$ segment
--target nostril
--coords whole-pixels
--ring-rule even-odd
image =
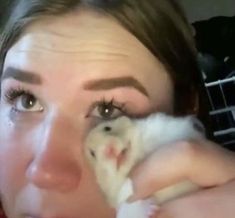
[[[111,131],[111,127],[109,126],[105,126],[104,129],[104,131],[108,132]]]

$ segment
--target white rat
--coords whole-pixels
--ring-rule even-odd
[[[204,129],[201,123],[195,118],[191,116],[183,117],[175,117],[161,113],[156,113],[142,119],[131,119],[124,116],[111,121],[107,121],[100,124],[90,131],[86,139],[85,146],[85,153],[96,174],[98,184],[112,207],[117,208],[132,194],[132,190],[131,183],[128,176],[133,167],[138,163],[160,147],[173,142],[187,140],[200,139],[204,137]],[[189,181],[185,181],[163,189],[154,194],[156,205],[158,205],[184,194],[191,192],[199,188],[198,186]],[[130,206],[135,209],[128,209],[128,218],[135,218],[140,217],[142,218],[149,217],[149,212],[151,213],[152,203],[146,204],[146,200]],[[149,205],[150,211],[145,214],[146,205]],[[144,215],[140,212],[142,205],[144,208]],[[131,215],[130,210],[135,210],[134,215]],[[127,216],[126,212],[123,212],[125,217]]]

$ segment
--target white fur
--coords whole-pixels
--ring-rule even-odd
[[[113,207],[118,207],[119,203],[118,199],[120,195],[120,191],[132,168],[140,161],[154,151],[157,151],[158,148],[167,144],[178,141],[203,138],[204,134],[195,128],[195,124],[200,127],[199,121],[191,116],[183,117],[178,118],[161,113],[157,113],[143,119],[130,119],[126,117],[122,117],[112,121],[103,122],[103,123],[95,127],[89,134],[86,140],[86,154],[88,159],[95,171],[97,177],[97,181],[103,191],[109,202]],[[189,181],[183,181],[183,182],[159,191],[155,195],[156,202],[159,204],[199,188],[197,186]],[[104,150],[111,142],[114,143],[116,149],[122,150],[130,144],[131,146],[127,154],[128,157],[124,164],[117,171],[115,163],[111,160],[107,160],[104,156]],[[94,151],[96,155],[95,158],[90,155],[90,150]],[[111,131],[105,131],[104,127],[111,127]]]

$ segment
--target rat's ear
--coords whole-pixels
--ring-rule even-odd
[[[205,134],[206,131],[205,128],[203,124],[197,117],[192,115],[193,116],[189,116],[190,119],[192,123],[194,129],[195,129],[199,132],[203,134]]]
[[[132,123],[131,119],[126,116],[123,116],[119,118],[118,117],[117,122],[122,125],[119,126],[124,129],[129,128],[134,124]]]

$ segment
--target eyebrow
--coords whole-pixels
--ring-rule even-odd
[[[6,79],[12,78],[19,81],[27,83],[35,84],[38,85],[42,83],[41,77],[35,73],[22,70],[13,67],[9,67],[3,72],[1,80],[2,81]]]
[[[116,88],[125,87],[130,87],[134,88],[146,96],[149,97],[149,95],[146,89],[145,88],[139,81],[132,77],[119,77],[117,78],[112,78],[96,80],[89,81],[84,85],[84,89],[87,90],[108,90]]]

